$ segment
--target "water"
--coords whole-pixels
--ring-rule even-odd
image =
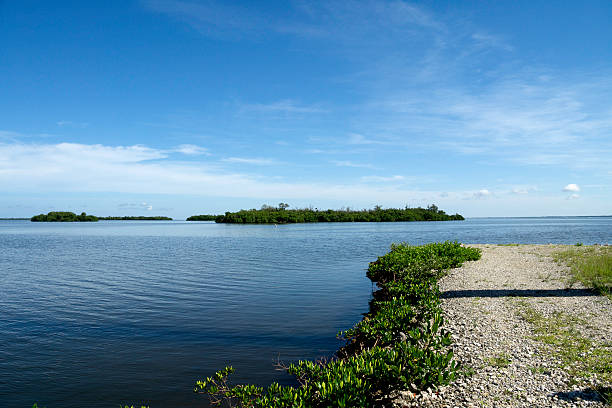
[[[475,243],[606,243],[612,241],[612,217],[470,219],[463,222],[417,223],[366,223],[291,225],[220,225],[212,223],[163,222],[33,223],[26,221],[0,221],[0,407],[31,407],[34,402],[47,407],[116,407],[123,403],[146,403],[154,407],[207,407],[207,398],[191,392],[195,381],[230,363],[237,369],[236,380],[264,385],[274,381],[292,385],[291,377],[274,369],[274,363],[331,356],[340,344],[335,338],[336,331],[350,327],[367,311],[372,287],[365,274],[368,263],[386,252],[392,242],[406,241],[415,244],[445,240]]]

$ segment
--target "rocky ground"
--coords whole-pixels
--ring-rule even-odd
[[[603,387],[610,387],[612,344],[612,301],[605,296],[597,296],[576,284],[568,288],[568,267],[555,263],[552,253],[565,249],[554,245],[522,245],[518,246],[474,245],[483,251],[482,260],[467,263],[461,268],[453,270],[441,282],[445,315],[445,326],[453,335],[455,356],[464,366],[464,374],[448,387],[415,395],[409,391],[401,392],[394,407],[604,407],[608,406],[601,396]]]

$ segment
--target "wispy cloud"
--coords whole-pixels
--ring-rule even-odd
[[[142,4],[150,10],[165,14],[189,25],[202,34],[215,37],[238,38],[248,34],[257,34],[270,25],[265,16],[243,7],[233,5],[223,2],[208,1],[204,2],[173,0],[143,0]]]
[[[612,82],[607,78],[593,76],[589,78],[559,78],[542,81],[536,73],[519,71],[473,90],[461,85],[434,85],[432,92],[433,96],[423,97],[419,90],[405,89],[388,93],[364,107],[365,114],[358,119],[358,125],[371,133],[383,133],[394,136],[388,143],[400,146],[433,146],[457,154],[494,156],[507,162],[523,165],[561,165],[576,168],[606,168],[609,164],[601,158],[612,155],[612,140],[608,137],[612,129],[612,105],[603,97],[612,91]]]
[[[56,125],[60,127],[70,127],[81,128],[85,128],[89,126],[89,123],[83,122],[77,122],[65,120],[61,120],[57,122],[56,121]]]
[[[226,158],[222,159],[223,162],[232,163],[243,164],[263,166],[266,166],[278,164],[280,163],[276,160],[264,158],[251,158],[231,157]]]
[[[373,186],[314,181],[310,182],[282,182],[273,177],[265,177],[254,174],[244,174],[224,171],[200,162],[180,162],[169,158],[164,151],[139,145],[131,146],[109,146],[59,143],[61,144],[0,144],[0,190],[7,192],[32,191],[45,192],[108,192],[138,194],[191,194],[216,197],[234,197],[266,199],[273,197],[283,197],[287,199],[326,200],[342,197],[349,203],[359,203],[364,201],[364,197],[378,197],[381,202],[398,202],[403,203],[418,199],[430,200],[439,193],[402,189],[392,186]],[[139,208],[147,208],[153,204],[145,202],[137,204]]]
[[[477,199],[483,199],[491,196],[493,194],[487,189],[481,189],[474,193],[473,192],[473,197]]]
[[[187,155],[210,155],[210,154],[207,149],[196,145],[188,144],[184,144],[177,146],[175,149],[171,150],[171,151]]]
[[[388,144],[388,142],[364,137],[366,136],[359,134],[353,133],[351,134],[350,134],[348,138],[347,143],[353,145],[377,145]]]
[[[400,175],[396,175],[392,176],[387,176],[389,177],[381,176],[365,176],[361,177],[361,181],[366,182],[400,182],[405,180],[405,177]]]
[[[242,111],[251,111],[269,113],[284,113],[295,114],[318,113],[325,113],[330,111],[315,105],[303,105],[291,100],[283,100],[265,104],[261,103],[249,104],[243,104],[239,106]]]
[[[343,160],[332,160],[329,162],[339,167],[363,168],[372,169],[376,169],[376,167],[370,164],[366,163],[356,163],[351,161]]]
[[[143,210],[152,211],[154,206],[146,202],[141,202],[139,203],[121,203],[117,205],[117,208],[121,210]]]
[[[513,51],[514,47],[511,45],[504,39],[502,37],[481,31],[471,34],[472,41],[473,39],[479,47],[486,48],[500,48],[506,51]]]
[[[249,35],[250,39],[268,33],[283,34],[315,39],[324,38],[339,42],[354,42],[356,38],[365,46],[365,42],[377,43],[392,31],[405,37],[416,32],[415,27],[433,30],[444,30],[443,25],[421,8],[403,1],[383,2],[370,0],[362,1],[346,1],[332,0],[324,2],[306,1],[286,4],[291,12],[279,17],[262,7],[257,10],[253,8],[212,1],[198,2],[191,0],[143,0],[142,4],[149,10],[165,14],[188,24],[203,35],[230,38],[244,38]],[[384,31],[380,30],[381,26],[386,27]]]
[[[516,187],[511,190],[512,195],[513,194],[524,195],[529,194],[529,189],[526,188]]]

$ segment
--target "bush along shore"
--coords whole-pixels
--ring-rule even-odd
[[[384,208],[377,206],[372,209],[354,210],[349,209],[333,210],[322,210],[309,208],[301,209],[288,209],[289,205],[282,202],[276,207],[265,205],[260,209],[241,210],[237,212],[227,212],[223,215],[214,216],[210,215],[197,215],[189,217],[186,221],[208,221],[213,220],[218,223],[257,224],[315,223],[322,222],[398,222],[421,221],[444,221],[465,220],[460,214],[449,215],[433,204],[425,208]]]
[[[296,377],[301,386],[284,386],[274,383],[267,388],[250,385],[230,385],[229,377],[234,371],[232,367],[226,367],[204,380],[196,382],[194,392],[207,394],[213,403],[225,401],[236,407],[371,407],[384,406],[396,390],[422,390],[447,384],[453,380],[459,368],[450,349],[450,334],[442,328],[443,321],[438,281],[449,269],[461,266],[463,262],[481,258],[479,249],[462,247],[459,243],[445,242],[416,246],[404,244],[393,245],[390,252],[370,264],[366,276],[378,285],[368,314],[352,328],[338,334],[346,342],[333,359],[323,362],[300,361],[287,367],[287,371]]]

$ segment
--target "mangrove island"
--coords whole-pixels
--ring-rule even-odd
[[[288,209],[289,205],[281,202],[277,207],[264,205],[259,209],[241,210],[237,212],[227,212],[223,215],[216,216],[208,215],[198,215],[189,217],[186,221],[208,221],[213,220],[218,223],[255,224],[315,223],[322,222],[399,222],[422,221],[445,221],[464,220],[463,216],[459,214],[449,215],[435,205],[431,205],[426,208],[386,208],[376,205],[373,209],[353,210],[349,209],[331,210],[320,210],[316,208],[294,209]]]
[[[33,222],[97,222],[99,218],[93,215],[87,215],[84,211],[79,215],[72,212],[50,212],[47,214],[41,214],[33,216],[30,220]]]

